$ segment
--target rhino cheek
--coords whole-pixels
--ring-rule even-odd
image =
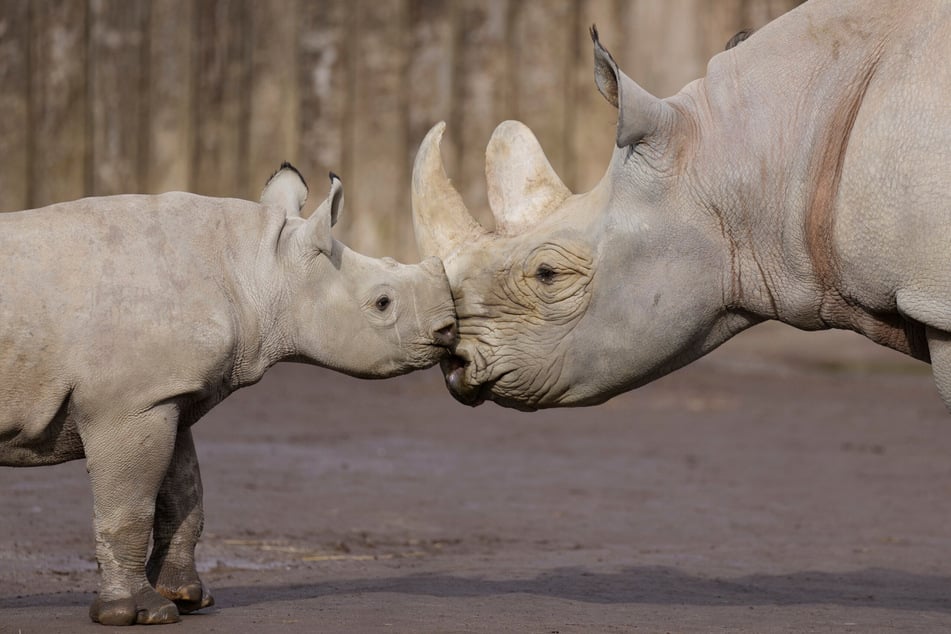
[[[353,375],[363,378],[388,378],[403,375],[415,369],[419,369],[433,364],[423,365],[422,361],[410,355],[404,347],[394,345],[388,341],[382,341],[377,337],[369,337],[355,345],[372,347],[376,349],[366,357],[365,362],[358,364],[354,369]]]
[[[555,398],[556,386],[560,385],[565,356],[554,342],[540,340],[537,332],[527,332],[523,323],[517,328],[510,324],[501,325],[493,332],[494,337],[469,356],[473,359],[464,375],[455,375],[452,379],[465,378],[467,387],[470,391],[478,387],[482,397],[488,398],[503,406],[533,410]]]
[[[531,411],[560,404],[567,388],[563,387],[564,356],[560,354],[547,354],[543,358],[522,356],[523,362],[503,375],[493,386],[491,392],[491,399],[501,405],[525,411]]]
[[[535,311],[538,301],[531,304],[505,281],[492,288],[491,303],[478,303],[476,318],[471,292],[462,299],[459,321],[460,342],[455,351],[465,363],[444,364],[443,368],[448,387],[459,400],[470,404],[479,397],[488,398],[503,406],[532,410],[554,404],[565,392],[563,374],[566,367],[567,352],[571,347],[572,333],[582,313],[571,310],[571,315],[541,314]]]

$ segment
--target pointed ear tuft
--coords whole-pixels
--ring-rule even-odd
[[[294,166],[285,161],[268,179],[262,192],[260,199],[262,204],[282,209],[287,216],[300,216],[300,212],[307,198],[309,191],[303,176]]]
[[[618,107],[618,88],[617,81],[618,67],[612,56],[601,44],[596,26],[592,25],[589,30],[594,46],[594,69],[596,86],[604,98],[616,108]]]
[[[596,28],[592,26],[591,35],[594,46],[594,69],[596,85],[606,100],[618,109],[618,120],[616,138],[616,143],[619,148],[635,144],[651,134],[667,131],[675,117],[673,110],[668,104],[647,92],[620,70],[612,55],[601,45]]]
[[[286,169],[291,171],[296,174],[304,185],[309,191],[309,187],[307,186],[306,181],[301,173],[294,165],[287,161],[283,161],[278,171]]]
[[[336,223],[343,205],[344,199],[342,182],[334,174],[331,178],[331,186],[329,195],[308,218],[301,235],[309,248],[314,248],[327,255],[331,255],[333,247],[333,238],[331,229]]]
[[[330,198],[332,199],[331,206],[331,226],[335,226],[343,207],[343,199],[344,193],[342,181],[332,170],[329,174],[331,185],[331,191]]]

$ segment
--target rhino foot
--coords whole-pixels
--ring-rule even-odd
[[[138,624],[161,624],[174,623],[180,621],[179,611],[175,604],[160,595],[151,588],[145,588],[133,596],[119,599],[104,601],[97,597],[90,607],[89,615],[93,621],[104,625],[119,626]]]
[[[215,602],[213,596],[206,590],[201,582],[184,584],[176,588],[172,588],[159,583],[156,588],[159,593],[166,598],[174,602],[181,614],[186,614],[194,612],[201,609],[213,606]]]
[[[200,579],[193,565],[179,565],[164,557],[154,555],[147,565],[147,578],[159,594],[175,603],[180,613],[185,614],[209,607],[214,605],[214,599]]]

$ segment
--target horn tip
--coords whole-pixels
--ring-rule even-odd
[[[427,135],[435,137],[437,141],[440,140],[444,133],[446,128],[446,121],[439,121],[431,128]]]
[[[487,150],[490,150],[500,144],[508,145],[514,143],[518,143],[525,139],[529,139],[537,142],[537,138],[533,131],[526,125],[520,121],[512,119],[501,122],[495,129],[491,135]]]
[[[440,121],[431,127],[421,142],[417,156],[417,161],[421,160],[431,152],[431,148],[435,147],[438,153],[446,127],[445,121]]]
[[[508,133],[526,131],[531,132],[530,128],[520,121],[513,119],[509,119],[498,124],[492,136]]]

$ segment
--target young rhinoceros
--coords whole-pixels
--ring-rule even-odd
[[[281,360],[308,362],[364,378],[390,377],[435,364],[454,338],[455,320],[447,278],[437,258],[413,266],[359,255],[331,237],[331,229],[343,204],[343,185],[332,174],[330,197],[306,220],[298,215],[308,190],[297,171],[286,163],[267,183],[260,203],[176,193],[91,198],[0,216],[0,466],[49,465],[85,457],[93,491],[97,558],[102,572],[98,596],[90,608],[90,618],[103,624],[168,623],[179,620],[179,614],[213,605],[195,570],[194,549],[203,525],[202,490],[190,426],[233,391],[258,381],[268,367]],[[146,564],[150,533],[155,544]]]

